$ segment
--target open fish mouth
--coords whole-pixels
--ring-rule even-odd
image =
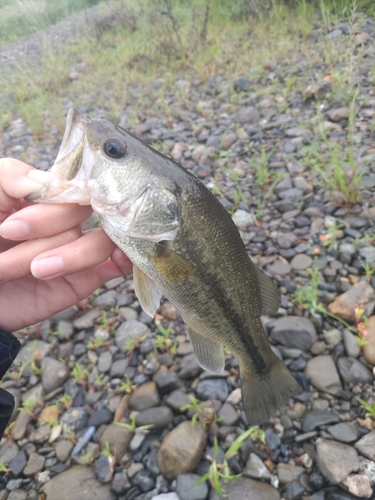
[[[27,196],[25,200],[36,202],[63,203],[78,203],[82,205],[87,205],[91,202],[87,186],[89,168],[84,167],[90,164],[90,159],[92,159],[92,154],[86,139],[87,131],[87,126],[91,119],[70,108],[67,115],[67,120],[66,127],[60,148],[54,164],[49,171],[51,172],[51,178],[42,186],[40,190]]]

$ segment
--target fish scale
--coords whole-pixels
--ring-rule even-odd
[[[51,170],[52,179],[29,199],[42,203],[90,203],[101,219],[103,228],[111,239],[125,252],[133,264],[135,290],[142,306],[152,317],[159,306],[162,293],[179,310],[187,326],[193,349],[201,366],[214,373],[220,373],[224,367],[224,345],[232,352],[240,364],[243,406],[250,423],[255,424],[267,420],[280,405],[288,401],[289,396],[300,393],[302,389],[270,347],[261,322],[261,314],[275,315],[279,306],[280,297],[277,287],[250,259],[239,233],[229,214],[208,189],[199,180],[177,163],[159,153],[126,131],[104,119],[90,119],[71,109],[68,114],[66,130],[58,156]]]

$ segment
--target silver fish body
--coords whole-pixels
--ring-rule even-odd
[[[270,348],[261,321],[261,314],[275,315],[281,301],[277,287],[249,258],[236,226],[225,209],[199,180],[177,163],[159,153],[126,131],[106,120],[90,119],[71,109],[68,114],[67,127],[57,159],[51,170],[52,178],[41,190],[30,197],[33,201],[49,203],[77,202],[91,205],[101,218],[103,228],[108,235],[128,256],[133,263],[135,290],[142,306],[147,313],[154,316],[163,293],[179,311],[187,325],[194,351],[201,366],[212,373],[220,373],[224,367],[224,345],[237,357],[241,369],[243,405],[249,421],[252,425],[265,421],[291,396],[301,392],[300,386]]]

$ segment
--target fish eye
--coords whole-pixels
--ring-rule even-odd
[[[126,151],[126,147],[123,143],[116,139],[108,139],[104,144],[104,150],[105,154],[112,158],[117,159],[119,159],[125,156]]]

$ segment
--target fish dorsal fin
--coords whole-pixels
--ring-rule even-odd
[[[223,347],[210,339],[197,333],[190,327],[188,328],[189,337],[199,364],[203,368],[211,373],[218,374],[222,373],[225,363]]]
[[[135,266],[133,266],[133,274],[135,291],[141,305],[143,309],[146,313],[152,317],[154,317],[155,314],[160,305],[160,301],[162,294],[153,280],[150,278],[138,268]]]
[[[277,312],[279,308],[281,300],[280,293],[277,287],[273,281],[269,278],[266,275],[262,270],[255,266],[259,286],[261,295],[262,309],[262,314],[265,315],[274,316]]]

